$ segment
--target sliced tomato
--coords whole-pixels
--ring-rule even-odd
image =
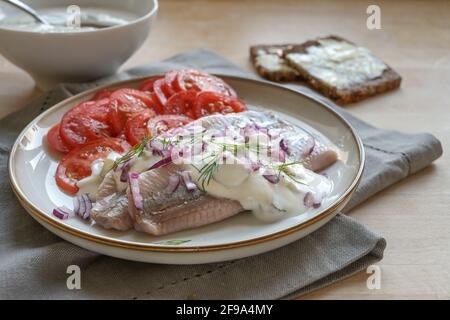
[[[159,106],[164,108],[167,102],[168,97],[166,95],[162,87],[165,85],[165,81],[164,79],[160,79],[160,80],[155,81],[154,86],[154,96],[156,99],[155,103],[159,104]]]
[[[149,133],[151,137],[157,136],[164,132],[166,132],[170,129],[180,127],[192,121],[192,119],[186,116],[182,115],[159,115],[149,120],[147,125]]]
[[[110,97],[111,100],[118,100],[124,104],[142,104],[150,108],[153,107],[154,103],[151,97],[151,95],[145,92],[135,89],[127,88],[123,88],[125,89],[120,89],[113,92]]]
[[[81,103],[70,110],[62,117],[60,128],[60,137],[66,147],[70,150],[83,145],[91,141],[104,137],[110,137],[114,135],[114,131],[111,126],[109,121],[110,115],[110,103],[109,99],[103,99],[96,101],[89,101]]]
[[[181,91],[175,94],[169,98],[164,109],[166,114],[183,114],[189,117],[193,118],[193,109],[196,98],[198,92],[194,90],[187,90],[185,91]]]
[[[165,77],[163,76],[156,76],[148,79],[141,85],[139,89],[142,91],[151,92],[155,91],[154,90],[154,82],[157,80],[162,79]]]
[[[154,109],[155,110],[157,114],[163,114],[164,112],[164,108],[165,106],[161,104],[161,103],[158,98],[155,92],[151,93],[153,100],[155,104]]]
[[[125,133],[127,141],[133,146],[139,143],[148,135],[149,135],[149,131],[147,127],[148,121],[156,116],[156,114],[152,109],[147,109],[135,115],[130,119],[127,122],[125,126]]]
[[[57,124],[50,129],[47,134],[47,141],[50,147],[55,150],[62,153],[68,153],[69,149],[65,146],[62,140],[59,132],[60,130],[60,124]]]
[[[127,140],[125,130],[123,130],[115,137],[123,140]]]
[[[173,86],[176,91],[188,90],[191,89],[199,91],[208,91],[220,93],[229,96],[233,97],[237,97],[236,92],[229,85],[219,78],[200,71],[190,69],[186,69],[178,72],[177,79],[173,82]]]
[[[173,86],[176,79],[178,75],[178,71],[177,70],[173,70],[166,73],[164,79],[165,85],[162,87],[166,95],[166,96],[170,97],[176,93],[176,92]]]
[[[155,107],[151,95],[145,92],[133,89],[121,89],[116,91],[111,95],[110,100],[110,123],[116,135],[123,130],[127,121],[132,117],[137,114],[149,108],[153,109]]]
[[[236,113],[241,112],[247,110],[246,106],[241,100],[224,95],[214,92],[200,92],[197,96],[194,106],[194,115],[196,119],[205,116],[213,114],[221,114]]]
[[[114,91],[115,90],[109,89],[105,89],[98,91],[93,97],[91,100],[99,100],[107,98],[109,98]]]
[[[67,192],[73,194],[77,193],[80,189],[76,186],[78,181],[92,174],[91,168],[92,162],[98,159],[105,159],[111,151],[123,153],[129,150],[130,146],[126,141],[115,138],[102,138],[88,143],[80,148],[75,149],[69,152],[61,161],[58,165],[55,178],[58,186]]]

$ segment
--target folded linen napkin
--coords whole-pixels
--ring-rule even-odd
[[[355,274],[382,259],[386,243],[383,238],[344,214],[340,214],[323,227],[306,237],[282,248],[260,255],[229,262],[189,266],[180,266],[149,264],[126,261],[93,253],[64,241],[43,228],[28,215],[15,198],[8,184],[7,161],[10,150],[18,134],[24,126],[40,113],[63,99],[100,84],[145,75],[159,74],[168,70],[186,67],[198,68],[208,72],[256,78],[256,76],[243,71],[225,59],[207,50],[199,49],[175,56],[163,62],[138,67],[95,83],[61,85],[37,98],[22,109],[0,121],[0,299],[34,299],[133,299],[276,299],[289,297],[309,292]],[[395,131],[377,129],[354,117],[336,105],[334,109],[341,113],[356,129],[362,138],[367,156],[367,165],[360,185],[344,211],[347,211],[379,191],[427,166],[442,154],[441,143],[430,134],[405,134]],[[68,290],[66,284],[67,277],[66,268],[73,263],[81,268],[81,290]],[[309,89],[299,85],[288,85],[296,90],[311,93]]]

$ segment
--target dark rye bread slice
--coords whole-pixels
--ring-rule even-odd
[[[253,65],[257,71],[259,75],[265,78],[270,80],[279,82],[284,81],[293,81],[299,78],[299,72],[294,68],[288,65],[284,58],[285,51],[293,49],[296,45],[288,44],[279,44],[277,45],[258,45],[250,47],[250,57]],[[277,56],[279,60],[282,67],[277,69],[270,69],[259,63],[258,58],[262,55],[272,55]]]
[[[299,72],[302,78],[303,78],[315,89],[339,104],[343,105],[356,102],[375,95],[399,88],[401,83],[401,76],[386,64],[387,68],[381,76],[350,87],[345,89],[340,89],[327,83],[316,77],[288,58],[289,53],[307,53],[307,49],[312,46],[319,46],[321,45],[318,40],[327,39],[346,42],[355,45],[355,44],[347,40],[337,36],[328,36],[314,40],[310,40],[300,45],[292,46],[291,48],[284,51],[284,56],[287,62]]]

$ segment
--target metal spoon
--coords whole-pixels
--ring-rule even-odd
[[[19,0],[2,0],[7,3],[8,3],[21,10],[29,14],[39,22],[45,25],[53,25],[40,15],[32,8],[26,4]],[[84,17],[85,19],[81,21],[82,26],[87,27],[100,28],[104,28],[111,27],[117,25],[113,23],[107,23],[93,20],[89,16],[81,15],[82,19]]]
[[[50,25],[50,24],[46,19],[42,17],[32,8],[26,4],[21,1],[17,0],[2,0],[27,13],[33,17],[39,22],[45,25]]]

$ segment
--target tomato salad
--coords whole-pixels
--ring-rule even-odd
[[[71,194],[75,194],[80,190],[77,186],[78,181],[91,175],[91,166],[93,161],[106,158],[110,152],[124,153],[147,137],[152,137],[176,127],[182,126],[196,119],[216,113],[223,114],[241,112],[247,110],[245,103],[238,99],[235,91],[229,85],[219,78],[200,71],[189,69],[169,71],[164,75],[149,78],[138,89],[124,88],[116,90],[106,89],[97,92],[92,99],[79,104],[64,114],[60,123],[51,128],[47,135],[47,141],[49,146],[56,151],[65,154],[58,166],[55,178],[59,187]]]

